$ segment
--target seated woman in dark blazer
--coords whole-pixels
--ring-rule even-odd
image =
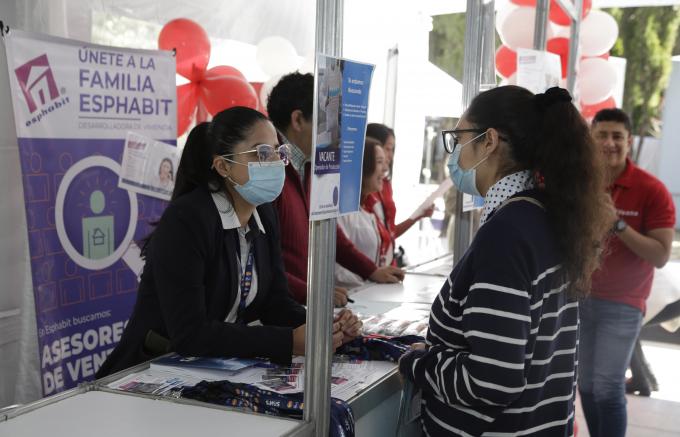
[[[120,342],[96,374],[102,377],[171,351],[187,356],[238,357],[264,357],[282,363],[290,362],[292,355],[304,354],[305,336],[305,309],[290,297],[282,263],[278,219],[270,203],[280,194],[284,179],[284,165],[288,162],[287,146],[278,144],[275,128],[263,114],[249,108],[234,107],[217,114],[212,122],[199,124],[190,133],[181,159],[171,202],[144,248],[146,259],[135,307]],[[361,323],[349,310],[343,310],[336,318],[333,328],[333,342],[336,347],[360,334]],[[255,320],[261,321],[262,326],[248,326]]]

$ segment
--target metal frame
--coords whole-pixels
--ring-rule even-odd
[[[495,74],[494,62],[495,48],[495,41],[488,35],[494,35],[494,13],[495,5],[493,0],[486,2],[478,0],[467,0],[464,61],[463,84],[463,109],[465,110],[479,92],[483,77],[486,82],[491,74]],[[454,226],[454,246],[453,251],[455,264],[460,260],[470,244],[473,232],[473,215],[471,211],[463,212],[463,193],[458,191],[456,195],[456,210]]]
[[[336,218],[310,222],[309,228],[310,234],[309,243],[306,334],[305,347],[305,389],[304,393],[305,405],[303,418],[306,423],[303,427],[305,431],[312,430],[313,436],[324,437],[328,435],[330,423],[330,385],[332,354],[333,297],[336,247]],[[317,0],[316,23],[316,52],[337,57],[342,56],[343,20],[343,0]],[[318,106],[315,100],[313,111],[313,140],[316,144],[317,130]],[[318,78],[315,74],[314,87],[314,95],[318,95]],[[320,60],[316,55],[316,66]]]
[[[549,0],[537,0],[536,5],[536,11],[534,29],[533,49],[543,51],[546,49],[548,17],[550,4]]]
[[[571,18],[570,52],[568,63],[567,89],[574,98],[574,102],[578,102],[578,96],[574,96],[576,89],[576,77],[577,63],[580,57],[579,43],[583,6],[583,0],[574,0],[573,8],[564,0],[557,0],[560,6],[568,13]]]
[[[583,7],[583,0],[574,0],[573,4],[566,0],[556,0],[558,4],[569,17],[571,21],[569,54],[567,74],[567,90],[574,96],[576,80],[576,74],[577,64],[579,57],[579,47],[580,31]],[[550,4],[549,0],[537,0],[534,32],[533,49],[542,51],[546,50],[547,29],[548,23],[549,8]],[[576,95],[574,101],[578,101]]]

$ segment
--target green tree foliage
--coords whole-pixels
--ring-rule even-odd
[[[609,11],[619,24],[619,37],[611,52],[612,56],[619,56],[627,59],[623,109],[631,115],[634,132],[642,136],[658,134],[658,123],[662,106],[662,100],[672,66],[671,58],[678,35],[678,28],[680,24],[680,8],[672,6],[664,7],[614,8]]]
[[[457,80],[462,82],[463,78],[464,50],[464,46],[466,22],[466,17],[464,13],[439,15],[433,17],[433,29],[430,34],[429,41],[429,60],[443,70],[451,75]]]

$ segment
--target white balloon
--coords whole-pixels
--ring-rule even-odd
[[[300,67],[299,70],[302,73],[310,73],[314,74],[315,64],[315,59],[313,54],[305,57],[304,57]]]
[[[518,8],[518,6],[510,2],[500,2],[496,1],[496,12],[495,25],[497,33],[500,35],[501,31],[501,25],[505,20],[508,14]]]
[[[609,51],[613,46],[618,36],[618,25],[614,18],[608,13],[598,10],[591,10],[582,22],[580,31],[581,45],[581,56],[599,56]]]
[[[264,72],[271,76],[274,76],[291,72],[296,70],[300,64],[300,59],[294,47],[291,42],[284,38],[279,36],[273,36],[262,39],[257,46],[256,59],[258,64]]]
[[[617,73],[614,67],[606,60],[599,58],[586,58],[581,61],[579,67],[577,84],[578,84],[580,99],[583,104],[591,105],[603,101],[612,95],[617,81]]]
[[[533,48],[534,25],[536,9],[533,7],[517,7],[501,15],[497,22],[497,30],[502,41],[505,45],[516,51],[519,48]],[[552,26],[547,26],[547,39],[553,38],[554,33]]]
[[[281,74],[273,76],[263,84],[260,90],[259,96],[262,107],[267,107],[267,102],[272,89],[277,85],[282,76]]]

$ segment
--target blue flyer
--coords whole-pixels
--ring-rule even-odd
[[[317,123],[315,127],[315,140],[310,201],[310,220],[318,220],[330,218],[358,211],[360,201],[363,155],[371,80],[374,69],[373,65],[322,55],[318,55],[316,74],[317,86]]]

